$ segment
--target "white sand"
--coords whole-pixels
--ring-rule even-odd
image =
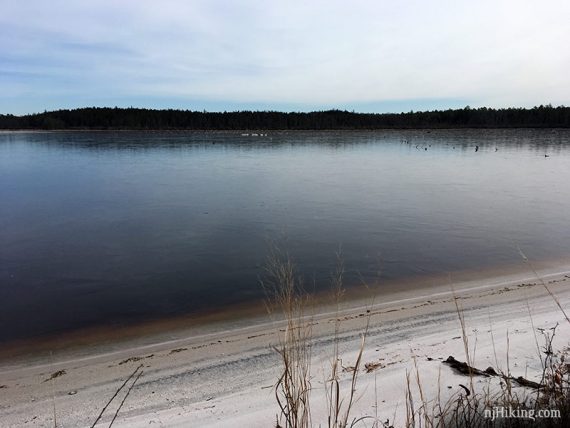
[[[260,320],[192,329],[115,343],[57,351],[50,360],[45,354],[0,360],[0,423],[1,427],[22,426],[53,426],[53,407],[55,403],[58,426],[73,427],[90,426],[107,401],[138,364],[144,364],[144,372],[119,414],[114,426],[180,426],[267,427],[274,426],[277,409],[273,388],[279,372],[278,356],[270,346],[278,343],[280,322],[267,319],[263,324]],[[354,417],[365,415],[401,422],[405,416],[405,371],[413,371],[415,355],[426,397],[435,399],[439,385],[444,398],[460,390],[459,383],[469,385],[469,379],[455,373],[441,361],[452,355],[461,360],[465,360],[461,331],[449,284],[446,280],[420,291],[408,290],[381,296],[383,300],[370,308],[370,325],[362,363],[381,362],[383,366],[371,373],[360,373]],[[509,333],[510,369],[513,375],[536,380],[540,367],[528,307],[535,327],[548,328],[560,323],[554,344],[559,350],[570,343],[570,327],[553,300],[532,274],[526,271],[453,283],[464,310],[471,350],[476,345],[474,366],[484,369],[489,366],[497,368],[490,333],[492,328],[499,368],[506,371],[506,334]],[[330,365],[335,312],[315,314],[312,377],[312,415],[315,426],[324,421],[325,405],[323,383]],[[343,365],[348,366],[354,363],[367,316],[367,307],[353,300],[341,314],[340,351]],[[570,266],[555,266],[539,272],[565,308],[570,308]],[[122,396],[101,419],[101,426],[108,426]],[[65,374],[45,382],[57,370],[65,370]],[[343,386],[347,392],[349,373],[343,373]],[[487,380],[477,379],[479,388]]]

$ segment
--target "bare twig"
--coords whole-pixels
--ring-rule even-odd
[[[570,323],[570,319],[563,308],[558,298],[554,295],[541,276],[539,276],[533,265],[526,256],[523,252],[521,248],[517,246],[519,253],[525,262],[527,264],[541,284],[549,294],[557,305],[564,316],[568,323]]]
[[[125,396],[123,398],[112,419],[110,425],[109,423],[109,428],[111,428],[114,422],[118,415],[118,414],[126,400],[130,393],[133,388],[137,382],[144,372],[144,371],[141,370],[127,391]]]
[[[98,423],[105,411],[109,406],[111,403],[125,386],[137,373],[143,366],[142,364],[138,366],[124,382],[115,392],[113,396],[110,398],[97,417],[91,426],[91,428],[94,428],[97,423]]]

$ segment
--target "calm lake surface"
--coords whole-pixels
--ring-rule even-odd
[[[325,288],[336,262],[335,253],[341,245],[350,286],[364,280],[389,279],[498,266],[520,262],[517,244],[534,260],[567,256],[570,242],[570,130],[436,130],[426,131],[332,132],[283,132],[254,137],[238,133],[174,132],[104,132],[0,133],[0,342],[100,324],[118,324],[213,309],[264,296],[258,280],[273,240],[289,251],[310,287]]]

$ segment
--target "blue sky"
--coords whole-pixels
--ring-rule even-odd
[[[294,1],[94,0],[90,1],[0,0],[0,113],[21,114],[55,109],[89,106],[127,106],[208,110],[264,109],[294,111],[336,108],[372,112],[402,111],[444,108],[489,106],[496,107],[570,104],[570,24],[570,1],[542,1],[461,0],[449,1]]]

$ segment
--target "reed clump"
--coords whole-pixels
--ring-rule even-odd
[[[311,353],[314,339],[312,330],[313,316],[307,312],[310,305],[309,295],[303,288],[301,279],[296,275],[294,266],[289,256],[276,250],[269,258],[263,283],[267,295],[268,309],[273,312],[276,308],[281,311],[285,324],[278,345],[274,347],[280,359],[280,374],[275,386],[275,396],[279,411],[276,420],[276,427],[285,428],[312,428],[311,393],[313,389],[311,369],[312,368]],[[351,411],[356,400],[356,386],[361,367],[367,329],[363,332],[356,360],[352,366],[343,368],[338,346],[339,316],[335,318],[334,330],[333,351],[324,382],[326,411],[326,425],[330,428],[346,428],[356,425],[361,419],[352,417]],[[339,254],[339,263],[331,281],[338,310],[338,305],[343,293],[342,280],[344,269]],[[348,388],[343,388],[341,381],[342,371],[351,373]]]
[[[435,397],[428,396],[423,384],[426,380],[417,364],[416,357],[412,355],[412,369],[405,373],[405,416],[397,425],[407,428],[488,427],[522,428],[527,427],[570,427],[570,366],[567,362],[570,346],[560,350],[554,349],[553,341],[557,334],[558,324],[546,329],[535,328],[530,314],[534,341],[541,370],[537,381],[514,375],[511,370],[509,332],[505,343],[506,367],[499,367],[496,345],[492,338],[496,367],[475,368],[477,341],[470,340],[465,314],[458,297],[452,292],[465,356],[465,362],[451,357],[442,362],[467,377],[456,393],[442,397],[441,388],[442,365],[437,379],[438,391]],[[323,384],[326,408],[325,418],[320,412],[317,423],[313,424],[315,403],[310,394],[316,387],[312,373],[313,329],[313,316],[309,314],[310,300],[288,256],[278,252],[269,259],[264,285],[268,293],[269,306],[280,309],[285,324],[279,343],[275,348],[280,360],[279,377],[275,385],[275,395],[278,406],[276,428],[306,428],[314,426],[334,428],[361,426],[380,428],[392,427],[396,419],[383,421],[378,418],[378,404],[376,399],[376,415],[355,416],[354,406],[358,399],[357,386],[360,373],[371,372],[377,369],[362,361],[370,323],[369,315],[360,342],[353,350],[356,358],[352,365],[343,367],[338,344],[341,316],[335,317],[332,353]],[[343,296],[343,268],[341,260],[331,281],[337,303]],[[554,300],[566,320],[570,323],[561,303],[545,284],[548,293]],[[365,391],[377,395],[376,386],[383,381],[380,375],[375,381],[374,391]],[[437,380],[429,379],[430,384]]]

